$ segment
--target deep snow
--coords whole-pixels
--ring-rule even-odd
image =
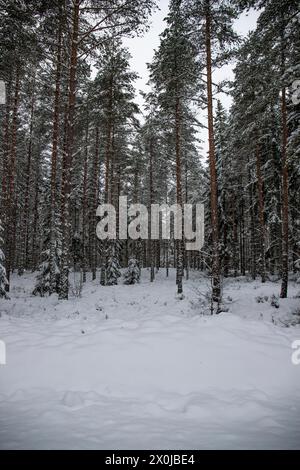
[[[0,339],[7,343],[7,364],[0,367],[0,449],[133,449],[300,448],[300,367],[292,364],[292,342],[300,337],[300,327],[284,328],[285,319],[300,306],[300,298],[294,298],[300,289],[299,284],[291,285],[288,300],[279,300],[279,310],[270,305],[270,295],[279,293],[279,284],[274,282],[263,284],[244,279],[226,280],[224,296],[229,312],[216,316],[201,315],[203,295],[207,289],[207,282],[203,276],[192,272],[192,279],[184,284],[185,297],[182,301],[175,296],[174,271],[167,280],[162,269],[152,285],[148,280],[150,274],[143,270],[141,285],[102,287],[96,282],[88,282],[83,289],[82,298],[72,298],[68,301],[58,301],[56,296],[42,299],[30,296],[35,279],[32,274],[14,277],[10,301],[0,300]]]

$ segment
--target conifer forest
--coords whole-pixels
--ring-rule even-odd
[[[0,0],[0,449],[300,449],[300,0]],[[163,210],[168,207],[168,236],[164,236]],[[201,244],[190,244],[199,236]]]

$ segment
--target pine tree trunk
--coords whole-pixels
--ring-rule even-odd
[[[58,152],[59,130],[60,99],[61,93],[61,82],[62,60],[62,36],[63,22],[62,1],[59,7],[59,21],[57,37],[56,69],[55,78],[55,87],[54,104],[53,119],[52,142],[51,169],[51,205],[50,209],[51,213],[50,222],[50,254],[49,258],[50,278],[50,282],[49,293],[50,295],[57,290],[56,269],[56,246],[57,242],[56,237],[57,236],[56,229],[56,217],[57,181],[57,166]]]
[[[190,262],[190,251],[185,250],[183,246],[185,258],[186,279],[187,280],[189,280]],[[185,203],[188,204],[188,172],[187,163],[185,163]]]
[[[289,203],[288,174],[287,151],[288,132],[287,123],[286,89],[284,87],[282,90],[282,135],[283,133],[282,142],[282,278],[280,298],[287,298],[288,286],[288,270],[289,266],[288,264],[289,242]]]
[[[3,150],[2,173],[2,197],[1,201],[0,214],[4,229],[6,226],[7,209],[8,187],[9,182],[8,180],[9,176],[9,172],[8,170],[9,166],[10,148],[10,140],[9,142],[10,134],[10,123],[11,101],[12,76],[10,76],[7,84],[6,91],[6,103],[4,123],[3,138]]]
[[[244,211],[242,205],[242,211],[241,230],[241,251],[242,255],[241,272],[242,276],[245,276],[246,274],[247,263],[246,262],[246,245],[245,228]]]
[[[113,138],[112,133],[112,129],[113,125],[112,118],[113,94],[113,78],[112,74],[110,78],[109,89],[109,94],[108,113],[108,117],[106,141],[105,164],[105,193],[104,195],[105,199],[105,203],[111,202],[110,188],[111,186],[110,178],[111,172],[111,160],[112,138]]]
[[[97,125],[96,129],[95,142],[95,149],[93,169],[93,199],[91,219],[94,221],[94,227],[96,227],[96,211],[98,206],[99,194],[99,128]],[[95,229],[93,230],[92,247],[92,280],[96,280],[97,260],[97,239]]]
[[[35,193],[34,197],[33,220],[33,226],[32,243],[32,247],[31,252],[32,250],[32,271],[35,271],[37,267],[38,263],[38,253],[40,253],[40,249],[39,251],[37,247],[38,246],[37,239],[37,229],[39,214],[38,207],[40,206],[38,205],[39,199],[39,191],[40,169],[40,160],[39,162],[40,157],[38,157],[38,162],[37,162],[35,174],[36,174],[35,179]]]
[[[22,239],[21,244],[22,244],[19,267],[18,271],[20,276],[22,274],[27,267],[28,259],[28,249],[29,235],[28,231],[29,225],[29,209],[30,189],[31,175],[32,159],[33,137],[34,114],[35,106],[35,91],[36,77],[34,73],[32,88],[30,116],[29,144],[28,149],[27,160],[26,173],[26,182],[24,204],[24,210],[22,216]]]
[[[169,242],[170,241],[166,240],[165,244],[166,258],[165,256],[166,260],[166,277],[169,277]]]
[[[182,184],[181,156],[181,118],[180,99],[177,95],[176,101],[175,114],[175,135],[176,157],[176,187],[177,203],[183,212]],[[183,233],[182,238],[177,241],[177,255],[176,266],[177,292],[180,296],[183,291],[184,260],[184,248]]]
[[[256,158],[256,167],[257,181],[258,203],[259,211],[260,233],[260,242],[261,264],[261,279],[262,283],[266,283],[266,271],[265,248],[265,232],[264,209],[264,202],[263,185],[261,169],[260,148],[259,144],[257,143],[255,152]]]
[[[154,151],[153,138],[152,135],[150,139],[149,150],[150,161],[149,168],[149,196],[150,194],[149,203],[150,207],[149,208],[149,212],[151,215],[151,207],[154,202],[154,192],[153,177],[154,155]],[[153,282],[155,278],[155,272],[154,268],[155,262],[155,251],[154,240],[152,240],[151,235],[151,219],[150,222],[150,230],[149,247],[150,269],[150,282]]]
[[[161,253],[160,240],[156,240],[156,251],[155,249],[156,253],[156,273],[158,273],[160,268],[160,259]]]
[[[238,258],[238,235],[237,218],[235,212],[236,209],[234,209],[233,216],[233,261],[234,277],[237,277],[238,273],[238,265],[239,267]]]
[[[280,298],[287,298],[288,288],[289,255],[289,179],[288,170],[287,153],[288,135],[287,112],[286,89],[284,86],[282,89],[281,105],[282,125],[282,280]],[[286,31],[283,10],[282,12],[282,20],[281,43],[281,70],[282,80],[286,69],[286,55],[285,51],[286,45],[285,33]]]
[[[87,210],[87,194],[88,168],[88,158],[89,154],[88,149],[89,124],[89,117],[88,108],[87,106],[86,117],[85,142],[84,170],[83,179],[83,187],[82,191],[83,195],[82,200],[82,232],[83,254],[83,283],[87,282],[86,281],[87,261],[86,232],[87,222],[86,218]]]
[[[250,212],[250,229],[251,233],[250,242],[251,270],[251,276],[254,281],[256,278],[256,246],[255,225],[255,221],[253,194],[253,184],[251,184],[251,176],[249,171],[249,190]]]
[[[113,109],[113,89],[114,87],[113,76],[111,73],[109,84],[109,90],[108,113],[107,111],[108,118],[106,134],[105,164],[105,174],[104,195],[104,199],[105,203],[111,203],[111,171],[112,161],[111,163],[112,144],[113,134],[112,136],[113,122],[113,118],[112,113]],[[107,281],[106,269],[107,265],[108,249],[108,240],[103,240],[101,247],[101,266],[100,285],[106,285]]]
[[[15,250],[14,244],[15,238],[14,234],[15,228],[15,184],[16,168],[17,146],[17,127],[20,93],[20,66],[17,64],[16,73],[14,95],[13,112],[12,121],[11,138],[10,159],[9,163],[8,194],[7,215],[6,219],[8,224],[7,231],[7,244],[6,267],[7,281],[8,279],[7,289],[9,292],[10,282],[10,275],[13,264],[13,258]]]
[[[212,78],[211,40],[211,11],[210,0],[207,0],[206,5],[206,54],[207,76],[207,87],[208,109],[208,122],[209,144],[209,156],[210,178],[211,215],[212,233],[212,297],[214,302],[220,303],[221,299],[221,288],[220,271],[219,248],[218,219],[218,197],[216,163],[214,137],[213,112]]]
[[[223,234],[223,244],[224,248],[223,265],[224,277],[228,277],[229,273],[229,265],[228,244],[228,227],[226,222],[224,223]],[[225,195],[224,198],[224,211],[226,215],[227,206],[227,203]]]
[[[73,11],[72,30],[71,55],[70,63],[69,78],[68,113],[66,139],[66,152],[65,165],[63,169],[62,192],[62,199],[63,203],[62,208],[62,267],[59,299],[68,300],[69,282],[70,233],[70,207],[71,175],[74,137],[74,125],[76,94],[76,82],[78,55],[79,18],[80,10],[80,0],[74,0],[73,3],[74,7]]]

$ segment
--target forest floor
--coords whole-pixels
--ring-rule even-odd
[[[291,283],[288,300],[279,300],[279,309],[270,305],[271,294],[279,294],[279,282],[262,283],[241,278],[225,280],[224,298],[228,312],[213,316],[203,315],[204,295],[208,288],[206,279],[198,273],[191,273],[191,279],[184,284],[185,296],[181,301],[175,296],[174,271],[167,280],[162,269],[153,284],[149,283],[149,273],[143,269],[141,284],[132,286],[102,287],[90,281],[84,286],[81,298],[71,297],[69,301],[59,301],[56,296],[42,299],[31,295],[34,279],[32,273],[14,277],[10,301],[0,300],[0,339],[5,341],[7,349],[7,364],[0,367],[0,449],[191,449],[300,448],[300,367],[292,364],[292,342],[300,338],[300,326],[285,327],[300,306],[300,284]]]

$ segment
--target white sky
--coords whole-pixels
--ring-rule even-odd
[[[124,44],[129,50],[132,56],[131,63],[132,70],[138,73],[140,78],[136,81],[137,95],[137,102],[142,108],[143,100],[139,93],[140,90],[147,91],[148,74],[147,65],[153,59],[154,49],[158,48],[160,40],[159,36],[167,26],[164,20],[168,13],[168,8],[169,0],[158,0],[159,9],[152,16],[150,30],[142,37],[125,39]],[[259,12],[252,10],[249,13],[245,13],[236,21],[235,26],[236,31],[242,36],[246,36],[249,31],[254,29],[255,27]],[[233,65],[228,65],[214,73],[214,81],[217,82],[221,80],[233,78]],[[228,95],[220,94],[220,98],[223,104],[226,108],[230,108],[231,99]],[[203,140],[203,146],[204,152],[207,151],[207,131],[203,130],[200,135]],[[203,121],[206,125],[205,118],[203,115]]]

